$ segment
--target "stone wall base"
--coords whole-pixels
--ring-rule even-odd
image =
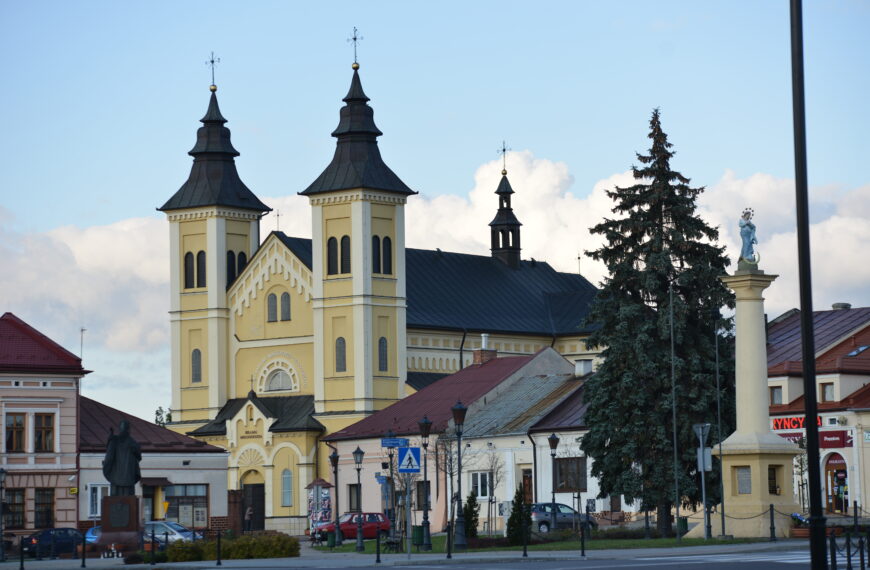
[[[711,533],[714,538],[723,534],[732,536],[736,538],[769,538],[771,534],[771,520],[768,509],[763,506],[751,507],[729,507],[726,501],[726,508],[725,533],[722,532],[721,517],[719,511],[711,513]],[[788,538],[793,522],[790,513],[800,511],[800,506],[796,505],[775,505],[774,516],[774,533],[777,538]],[[689,532],[683,536],[690,538],[704,538],[703,514],[699,511],[689,515]],[[764,510],[763,514],[757,517]]]
[[[265,519],[265,530],[270,531],[278,531],[293,536],[303,536],[309,525],[308,517],[300,516],[298,517],[273,517]]]

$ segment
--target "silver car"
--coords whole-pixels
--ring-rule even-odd
[[[546,502],[548,503],[536,503],[532,504],[531,509],[532,529],[540,533],[548,533],[554,521],[557,528],[575,528],[581,525],[585,526],[586,530],[597,529],[598,525],[597,521],[588,515],[576,511],[571,507],[564,504]],[[553,506],[555,506],[555,518],[553,515]]]
[[[150,540],[153,532],[154,538],[159,542],[167,542],[202,540],[202,534],[193,531],[176,522],[170,521],[149,521],[144,524],[144,539]]]

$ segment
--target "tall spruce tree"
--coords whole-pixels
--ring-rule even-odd
[[[614,215],[590,230],[605,237],[605,246],[586,254],[605,263],[608,273],[586,321],[598,325],[588,342],[603,349],[603,362],[584,389],[588,405],[585,420],[590,429],[582,441],[582,448],[593,460],[592,474],[600,479],[601,496],[623,494],[628,502],[640,501],[642,509],[656,509],[658,531],[668,533],[675,491],[673,466],[670,313],[673,308],[678,454],[678,472],[681,501],[692,503],[701,499],[695,475],[697,439],[691,425],[701,422],[716,424],[716,393],[713,313],[723,306],[733,306],[732,295],[719,280],[727,265],[724,248],[716,246],[718,232],[696,215],[696,199],[704,188],[691,188],[689,179],[671,169],[672,147],[661,127],[659,109],[655,109],[650,122],[651,147],[647,155],[636,154],[641,166],[632,168],[636,185],[607,192],[614,203]],[[673,307],[669,288],[672,284]]]

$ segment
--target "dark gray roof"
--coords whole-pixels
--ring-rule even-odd
[[[593,327],[580,327],[598,290],[581,275],[557,272],[548,263],[537,261],[523,261],[514,269],[497,259],[486,256],[408,248],[406,253],[407,305],[407,327],[464,330],[484,332],[523,333],[551,335],[565,335],[589,332]],[[310,239],[295,238],[276,232],[281,241],[310,269],[312,254]]]
[[[514,193],[506,175],[507,174],[503,174],[499,184],[495,193],[498,194],[503,194],[508,195]]]
[[[198,129],[196,145],[188,154],[194,157],[194,162],[188,179],[176,193],[162,206],[157,210],[166,211],[207,206],[224,206],[261,212],[266,212],[272,210],[260,201],[240,179],[234,160],[239,154],[231,143],[230,130],[223,125],[227,122],[220,112],[215,92],[213,90],[207,112],[201,121],[204,125]]]
[[[382,133],[376,126],[373,119],[373,109],[366,103],[370,100],[363,91],[357,69],[354,70],[351,86],[344,100],[346,104],[340,111],[340,123],[331,135],[338,139],[335,153],[331,162],[315,181],[299,194],[310,195],[346,189],[363,188],[386,191],[406,195],[416,194],[383,162],[376,140]]]
[[[407,374],[407,378],[406,383],[416,390],[418,391],[425,388],[448,375],[445,373],[439,373],[417,372],[409,371]]]
[[[235,416],[249,400],[267,417],[278,419],[270,428],[269,432],[314,431],[323,432],[325,427],[312,417],[314,413],[314,397],[310,395],[292,396],[259,396],[250,391],[247,398],[235,398],[227,401],[213,420],[188,434],[194,436],[226,435],[226,421]]]

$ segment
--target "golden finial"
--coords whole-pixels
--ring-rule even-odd
[[[506,169],[503,169],[501,172],[502,175],[505,176],[506,176],[507,172]]]
[[[360,66],[359,65],[357,62],[354,62],[352,65],[352,69],[354,70],[358,70]]]
[[[213,84],[211,86],[210,84],[209,90],[213,93],[217,91],[217,86]]]

